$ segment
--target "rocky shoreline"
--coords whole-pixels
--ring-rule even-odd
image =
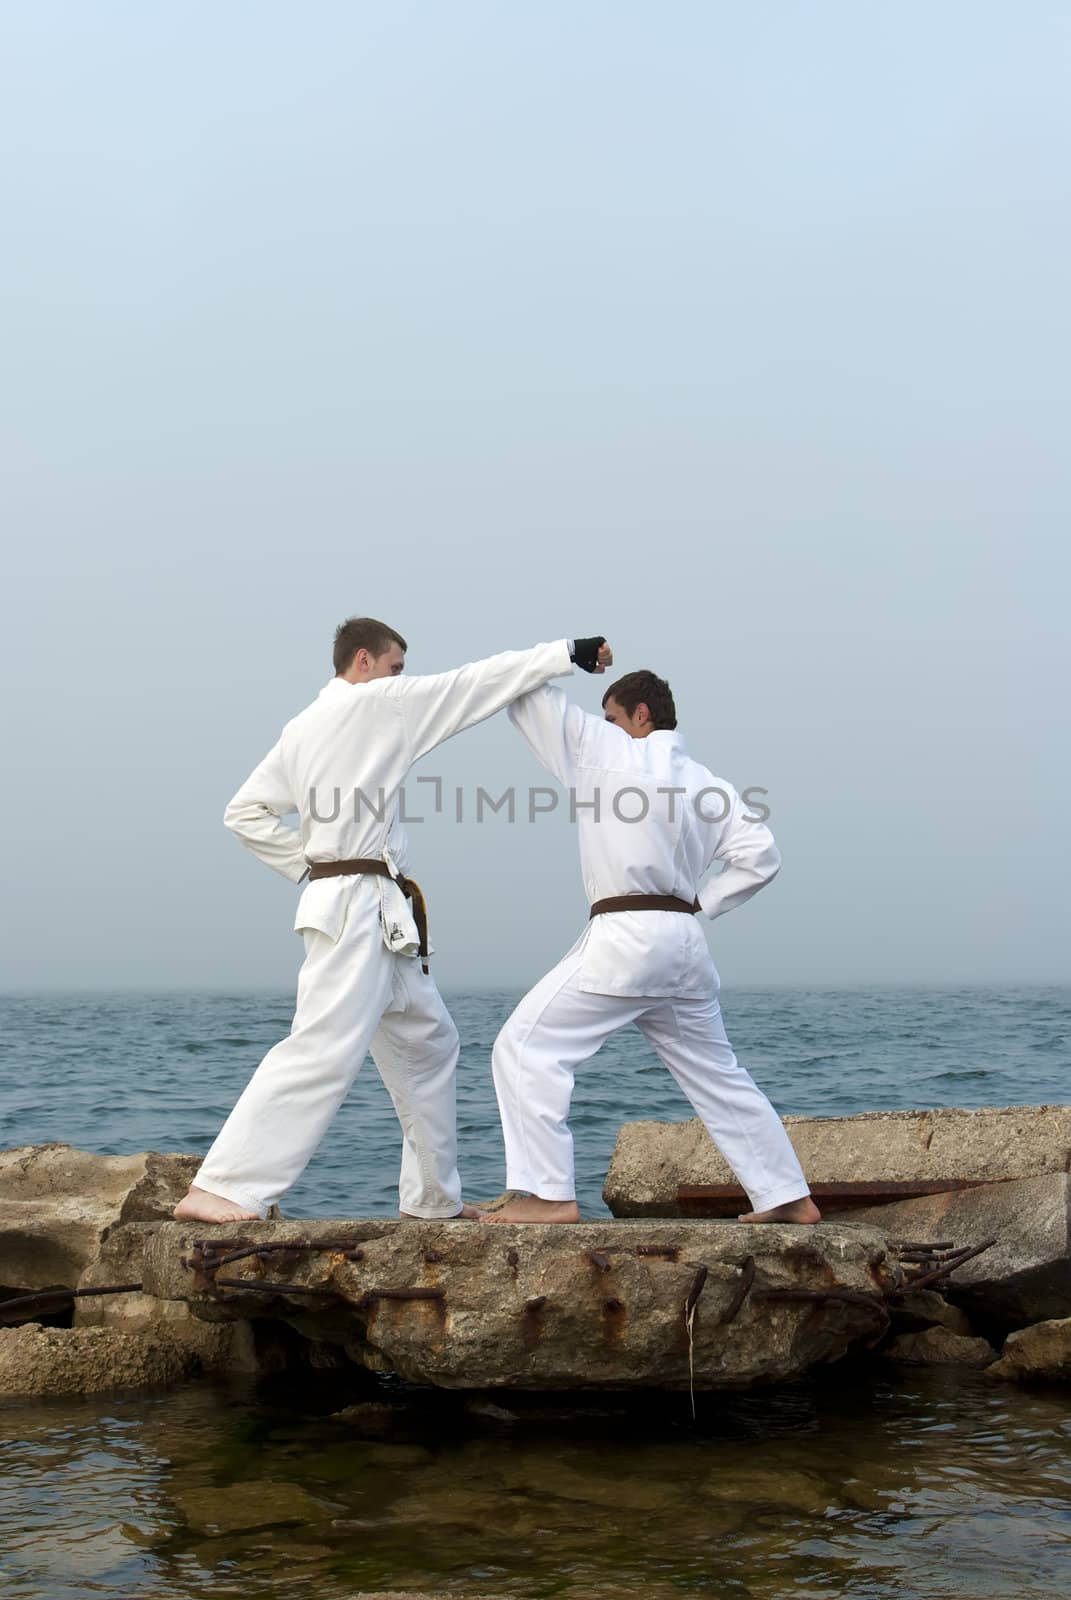
[[[699,1124],[633,1123],[622,1129],[605,1192],[615,1218],[560,1228],[350,1219],[312,1223],[272,1221],[217,1230],[174,1223],[170,1212],[196,1170],[197,1157],[155,1153],[111,1158],[53,1143],[0,1152],[0,1396],[94,1393],[154,1387],[221,1373],[274,1373],[288,1367],[398,1375],[413,1384],[484,1394],[626,1390],[744,1390],[777,1384],[849,1355],[887,1363],[963,1365],[996,1380],[1067,1381],[1071,1378],[1071,1115],[1069,1107],[1018,1107],[974,1112],[877,1113],[858,1118],[788,1119],[789,1132],[817,1189],[828,1186],[824,1220],[814,1228],[742,1225],[694,1214],[704,1204],[724,1207],[731,1178]]]

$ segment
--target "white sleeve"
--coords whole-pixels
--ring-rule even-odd
[[[708,879],[698,892],[701,909],[711,920],[741,905],[773,879],[781,866],[781,857],[770,830],[761,822],[748,820],[740,795],[728,785],[720,786],[730,798],[730,811],[707,868],[717,859],[727,863],[720,873]]]
[[[568,699],[562,690],[554,686],[546,685],[515,700],[508,708],[508,716],[541,764],[567,788],[575,783],[576,763],[587,723],[601,728],[604,723]]]
[[[297,801],[290,793],[281,753],[281,745],[277,744],[245,782],[226,807],[223,822],[255,856],[293,882],[301,881],[307,869],[301,833],[278,820],[283,815],[298,811]]]
[[[568,675],[573,671],[566,640],[521,651],[507,652],[442,674],[392,679],[389,692],[397,694],[410,745],[410,760],[416,760],[457,733],[493,715],[521,695],[544,685],[551,677]]]

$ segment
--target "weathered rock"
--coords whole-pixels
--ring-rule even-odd
[[[971,1336],[971,1326],[969,1320],[961,1310],[947,1301],[937,1292],[925,1289],[909,1290],[890,1304],[893,1329],[898,1333],[918,1332],[931,1327],[943,1327],[952,1333],[967,1337]]]
[[[984,1367],[995,1361],[997,1353],[985,1339],[961,1336],[942,1327],[930,1327],[920,1332],[904,1334],[892,1341],[881,1353],[887,1358],[907,1364],[916,1365],[951,1364]]]
[[[235,1320],[215,1324],[193,1316],[186,1304],[138,1293],[74,1299],[74,1327],[42,1329],[33,1323],[0,1330],[5,1354],[0,1359],[0,1392],[26,1394],[89,1393],[116,1388],[151,1386],[209,1372],[253,1372],[262,1370],[249,1322]],[[145,1238],[154,1224],[117,1224],[105,1238],[99,1255],[81,1275],[78,1288],[141,1281]],[[22,1340],[6,1338],[15,1333],[25,1334]],[[41,1306],[40,1315],[54,1306]]]
[[[194,1316],[184,1302],[165,1299],[141,1291],[80,1298],[74,1300],[73,1326],[108,1328],[131,1334],[160,1332],[189,1346],[209,1371],[258,1372],[265,1366],[254,1347],[252,1329],[247,1321],[231,1321],[215,1324]],[[77,1287],[81,1290],[143,1280],[145,1243],[159,1223],[127,1223],[115,1225],[104,1239],[98,1255],[81,1276]]]
[[[1055,1175],[998,1183],[953,1193],[938,1194],[853,1213],[849,1221],[883,1229],[890,1237],[923,1241],[952,1240],[958,1246],[976,1245],[993,1236],[997,1242],[985,1252],[954,1271],[949,1280],[948,1296],[970,1315],[1009,1329],[1071,1314],[1071,1176]]]
[[[0,1395],[38,1395],[89,1394],[121,1389],[164,1386],[203,1373],[206,1363],[188,1342],[159,1334],[153,1337],[107,1329],[61,1329],[29,1324],[13,1328],[0,1328]]]
[[[122,1221],[141,1222],[168,1216],[185,1191],[200,1159],[194,1156],[145,1153],[123,1157],[94,1155],[56,1142],[0,1152],[0,1287],[27,1290],[64,1286],[73,1288],[96,1256],[109,1229]]]
[[[810,1183],[937,1181],[959,1178],[990,1182],[1066,1173],[1071,1169],[1071,1106],[1021,1107],[972,1110],[885,1111],[840,1118],[785,1117],[785,1125]],[[737,1181],[698,1119],[681,1123],[646,1121],[625,1124],[620,1131],[604,1189],[604,1200],[616,1216],[680,1216],[676,1193],[680,1184],[728,1184]]]
[[[535,1389],[738,1388],[781,1381],[817,1363],[836,1360],[857,1340],[873,1342],[889,1326],[883,1296],[899,1284],[899,1270],[880,1235],[863,1228],[824,1224],[815,1228],[698,1223],[480,1227],[464,1223],[319,1222],[314,1234],[344,1249],[246,1256],[216,1272],[239,1286],[211,1288],[212,1277],[183,1264],[204,1230],[163,1223],[146,1240],[145,1290],[220,1315],[221,1299],[232,1315],[293,1318],[304,1332],[344,1343],[349,1354],[372,1370],[397,1372],[410,1379],[456,1389]],[[243,1223],[240,1238],[274,1244],[309,1239],[309,1224]],[[690,1342],[684,1302],[699,1290]],[[263,1292],[272,1282],[285,1285],[277,1294]]]
[[[1071,1381],[1071,1317],[1044,1321],[1009,1334],[998,1361],[988,1368],[987,1376],[1018,1381]]]

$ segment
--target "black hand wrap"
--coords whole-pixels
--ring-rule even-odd
[[[598,665],[598,649],[605,644],[606,640],[604,636],[596,636],[587,638],[575,638],[572,658],[576,665],[586,672],[593,673]]]

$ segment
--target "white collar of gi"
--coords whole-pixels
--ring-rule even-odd
[[[324,686],[319,693],[318,698],[339,698],[351,692],[356,686],[339,677],[335,677]]]
[[[674,750],[686,752],[683,736],[678,730],[657,729],[645,737],[652,740],[666,741]]]

